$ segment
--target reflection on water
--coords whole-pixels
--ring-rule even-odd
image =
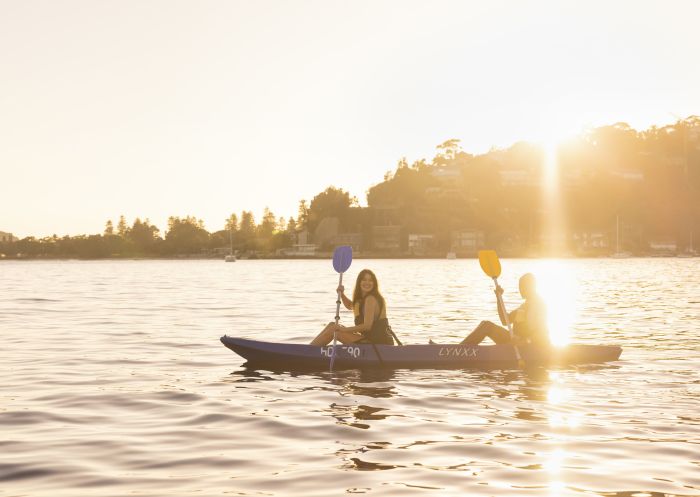
[[[0,326],[4,339],[0,401],[0,495],[283,495],[321,496],[347,494],[395,495],[700,496],[700,338],[698,334],[700,265],[694,261],[632,261],[503,261],[503,282],[509,309],[518,304],[517,278],[526,271],[535,272],[550,306],[551,317],[573,342],[624,345],[622,360],[614,364],[506,371],[349,371],[291,372],[249,368],[217,340],[224,333],[285,342],[304,342],[335,314],[334,278],[326,261],[242,261],[233,266],[204,261],[17,263],[0,265],[5,286],[0,292]],[[494,319],[493,289],[474,261],[362,261],[361,266],[375,269],[383,284],[393,325],[405,343],[460,340],[481,319]]]

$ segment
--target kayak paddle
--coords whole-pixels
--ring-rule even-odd
[[[352,262],[352,246],[340,246],[335,249],[333,256],[333,266],[336,272],[339,273],[339,280],[337,294],[335,322],[337,326],[340,318],[339,313],[341,302],[341,292],[339,288],[342,284],[343,274],[350,266]],[[330,366],[332,372],[336,350],[336,333],[334,330],[333,339],[333,353],[331,357]]]
[[[497,279],[501,273],[501,265],[497,253],[493,250],[481,250],[478,252],[479,262],[481,267],[485,274],[492,278],[497,289],[498,287]],[[513,330],[501,294],[496,291],[498,309],[503,316],[512,340],[514,337]],[[524,363],[517,345],[514,345],[516,357],[520,368],[524,368]]]

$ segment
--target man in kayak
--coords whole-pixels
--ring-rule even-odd
[[[375,274],[370,269],[364,269],[358,274],[352,300],[347,297],[342,286],[338,288],[343,303],[346,308],[353,311],[355,320],[355,326],[346,327],[331,321],[318,336],[312,340],[311,345],[324,346],[331,342],[335,333],[338,340],[343,344],[360,343],[369,343],[393,345],[393,340],[389,332],[389,326],[387,317],[385,300],[379,291],[379,285]]]
[[[508,329],[489,321],[483,321],[460,343],[466,345],[478,345],[484,338],[489,337],[497,344],[507,344],[512,343],[516,345],[530,343],[543,346],[550,346],[547,323],[545,302],[537,292],[535,276],[529,272],[519,279],[519,292],[526,301],[516,309],[508,314],[508,320],[513,326],[513,336],[512,340]],[[498,306],[499,317],[502,324],[507,327],[506,317],[503,313],[502,309]],[[503,289],[498,285],[495,290],[496,295],[503,295]]]

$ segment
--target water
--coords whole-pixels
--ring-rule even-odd
[[[196,261],[0,262],[0,331],[4,340],[0,362],[0,496],[174,496],[249,495],[320,496],[350,494],[387,495],[478,495],[587,496],[700,495],[700,259],[634,259],[624,260],[504,260],[502,283],[510,309],[517,304],[517,276],[534,270],[549,304],[557,340],[574,342],[623,345],[622,359],[615,364],[543,371],[415,371],[297,374],[245,369],[240,358],[218,343],[222,334],[285,342],[307,342],[334,316],[336,276],[329,261]],[[377,273],[395,331],[407,343],[459,340],[482,319],[495,319],[492,284],[473,260],[355,260],[345,280],[350,292],[359,269],[370,266]]]

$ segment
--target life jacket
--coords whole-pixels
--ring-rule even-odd
[[[380,308],[379,316],[373,322],[372,328],[368,331],[363,333],[364,339],[359,342],[390,345],[394,345],[394,341],[390,331],[390,326],[386,314],[386,306],[379,302]],[[359,301],[353,304],[354,321],[356,325],[361,325],[364,321],[364,305],[366,296]]]

